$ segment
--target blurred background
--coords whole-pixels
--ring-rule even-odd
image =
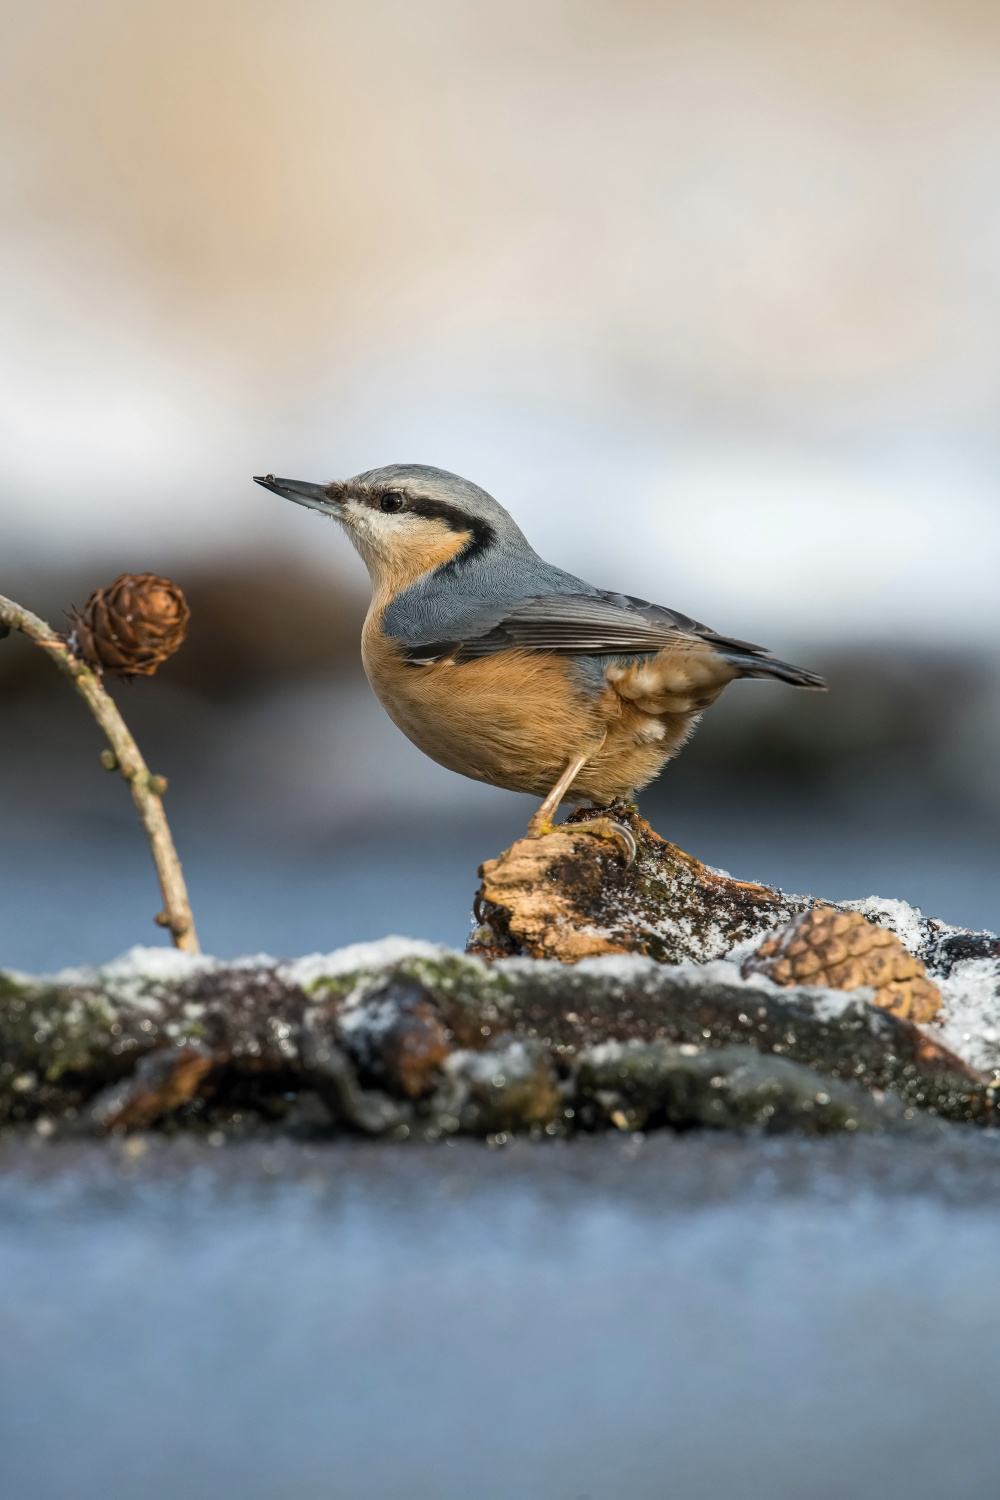
[[[360,674],[358,638],[368,579],[336,527],[251,485],[254,471],[321,480],[391,461],[429,462],[470,476],[509,507],[542,555],[603,585],[667,603],[829,674],[826,698],[755,682],[735,684],[642,805],[659,831],[717,867],[828,897],[901,896],[952,922],[996,928],[1000,897],[996,747],[1000,729],[1000,129],[1000,12],[979,0],[575,0],[370,0],[364,7],[335,0],[7,0],[0,51],[0,589],[54,621],[122,570],[164,572],[185,587],[194,613],[189,641],[155,680],[113,689],[153,768],[170,779],[168,806],[207,951],[300,953],[393,932],[463,942],[478,864],[522,831],[531,802],[457,778],[421,757],[388,722]],[[135,941],[162,943],[151,864],[125,787],[99,769],[100,739],[85,709],[36,649],[13,637],[0,645],[1,964],[37,969],[109,957]]]

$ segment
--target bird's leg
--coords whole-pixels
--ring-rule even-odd
[[[527,834],[528,838],[540,838],[553,831],[552,817],[563,797],[583,767],[592,756],[584,755],[571,760],[561,776],[529,822]],[[588,830],[613,839],[619,844],[625,857],[626,865],[631,865],[636,856],[637,850],[635,840],[630,830],[607,816],[599,816],[592,819],[587,819]]]
[[[552,817],[563,797],[576,777],[587,762],[590,756],[582,755],[571,760],[558,780],[529,822],[528,829],[528,837],[539,838],[552,831]]]

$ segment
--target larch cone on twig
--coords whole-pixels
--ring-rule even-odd
[[[72,650],[98,672],[107,671],[126,678],[138,675],[151,675],[184,642],[190,617],[190,610],[181,589],[171,581],[151,573],[119,575],[110,586],[92,591],[83,608],[71,614],[73,629],[68,642]]]
[[[183,642],[190,613],[180,587],[153,574],[122,575],[107,588],[93,591],[83,609],[73,615],[74,630],[68,641],[55,632],[45,620],[0,594],[0,638],[16,628],[35,642],[74,683],[112,747],[101,756],[107,770],[119,770],[128,783],[151,847],[164,906],[155,921],[170,931],[174,946],[191,953],[200,951],[184,878],[162,804],[167,780],[151,773],[118,709],[101,682],[99,674],[106,669],[122,676],[149,675]]]

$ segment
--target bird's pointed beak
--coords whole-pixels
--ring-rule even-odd
[[[254,482],[283,497],[304,506],[332,516],[341,516],[343,512],[340,484],[335,481],[326,485],[277,477],[272,474],[253,476]]]

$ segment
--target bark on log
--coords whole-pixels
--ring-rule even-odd
[[[810,897],[795,897],[714,871],[661,837],[631,808],[614,815],[633,832],[638,852],[634,864],[626,867],[616,843],[588,829],[586,812],[577,812],[546,837],[521,839],[499,857],[482,865],[475,907],[478,924],[466,951],[487,958],[526,956],[572,962],[602,954],[640,953],[666,963],[703,962],[722,957],[748,938],[758,938],[816,903]]]

